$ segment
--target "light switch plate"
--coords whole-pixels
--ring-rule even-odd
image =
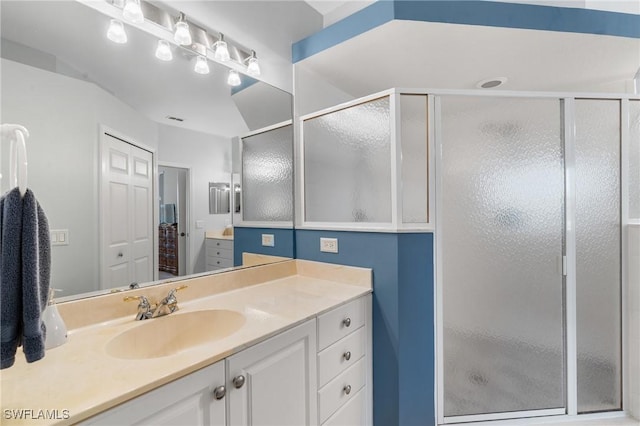
[[[204,227],[204,221],[202,220],[196,220],[196,229],[203,229]]]
[[[69,245],[69,229],[50,229],[50,241],[52,246],[62,246]]]
[[[262,246],[274,247],[275,245],[275,239],[273,234],[262,234]]]
[[[320,248],[321,252],[338,253],[338,239],[336,238],[320,238]]]

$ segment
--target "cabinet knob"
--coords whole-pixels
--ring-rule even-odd
[[[343,389],[344,393],[347,395],[349,395],[351,391],[351,387],[350,385],[346,385]]]
[[[350,327],[351,323],[351,319],[349,318],[347,318],[343,320],[343,323],[345,327]]]
[[[348,351],[344,353],[343,356],[346,361],[349,361],[351,357],[351,353],[352,352]]]
[[[235,388],[238,389],[242,388],[245,383],[245,378],[243,375],[239,375],[234,378],[233,381],[232,381]]]
[[[219,386],[214,389],[213,393],[216,400],[220,400],[224,398],[226,394],[226,390],[225,386]]]
[[[117,256],[118,258],[122,258],[123,257],[123,253],[121,252],[119,252]]]

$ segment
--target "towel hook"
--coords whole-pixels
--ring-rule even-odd
[[[26,139],[29,135],[28,130],[23,126],[15,124],[3,124],[1,129],[2,137],[11,140],[9,161],[10,165],[9,184],[11,188],[18,187],[22,196],[26,192],[27,186],[27,164]]]

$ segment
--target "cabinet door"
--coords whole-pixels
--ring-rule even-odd
[[[316,323],[314,319],[259,344],[251,347],[227,359],[227,382],[229,403],[228,418],[230,426],[250,425],[255,426],[297,426],[317,424],[317,410],[316,337]]]
[[[182,426],[201,425],[224,426],[226,414],[224,397],[218,400],[214,395],[214,388],[225,384],[224,360],[213,365],[202,369],[120,405],[88,420],[82,424],[91,425],[169,425]]]

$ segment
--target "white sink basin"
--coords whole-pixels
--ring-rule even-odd
[[[246,320],[244,316],[238,312],[227,310],[205,310],[185,313],[176,313],[162,317],[142,321],[140,325],[123,332],[111,339],[106,346],[106,352],[113,357],[124,359],[146,359],[170,356],[197,346],[224,338],[234,333],[242,327]]]

